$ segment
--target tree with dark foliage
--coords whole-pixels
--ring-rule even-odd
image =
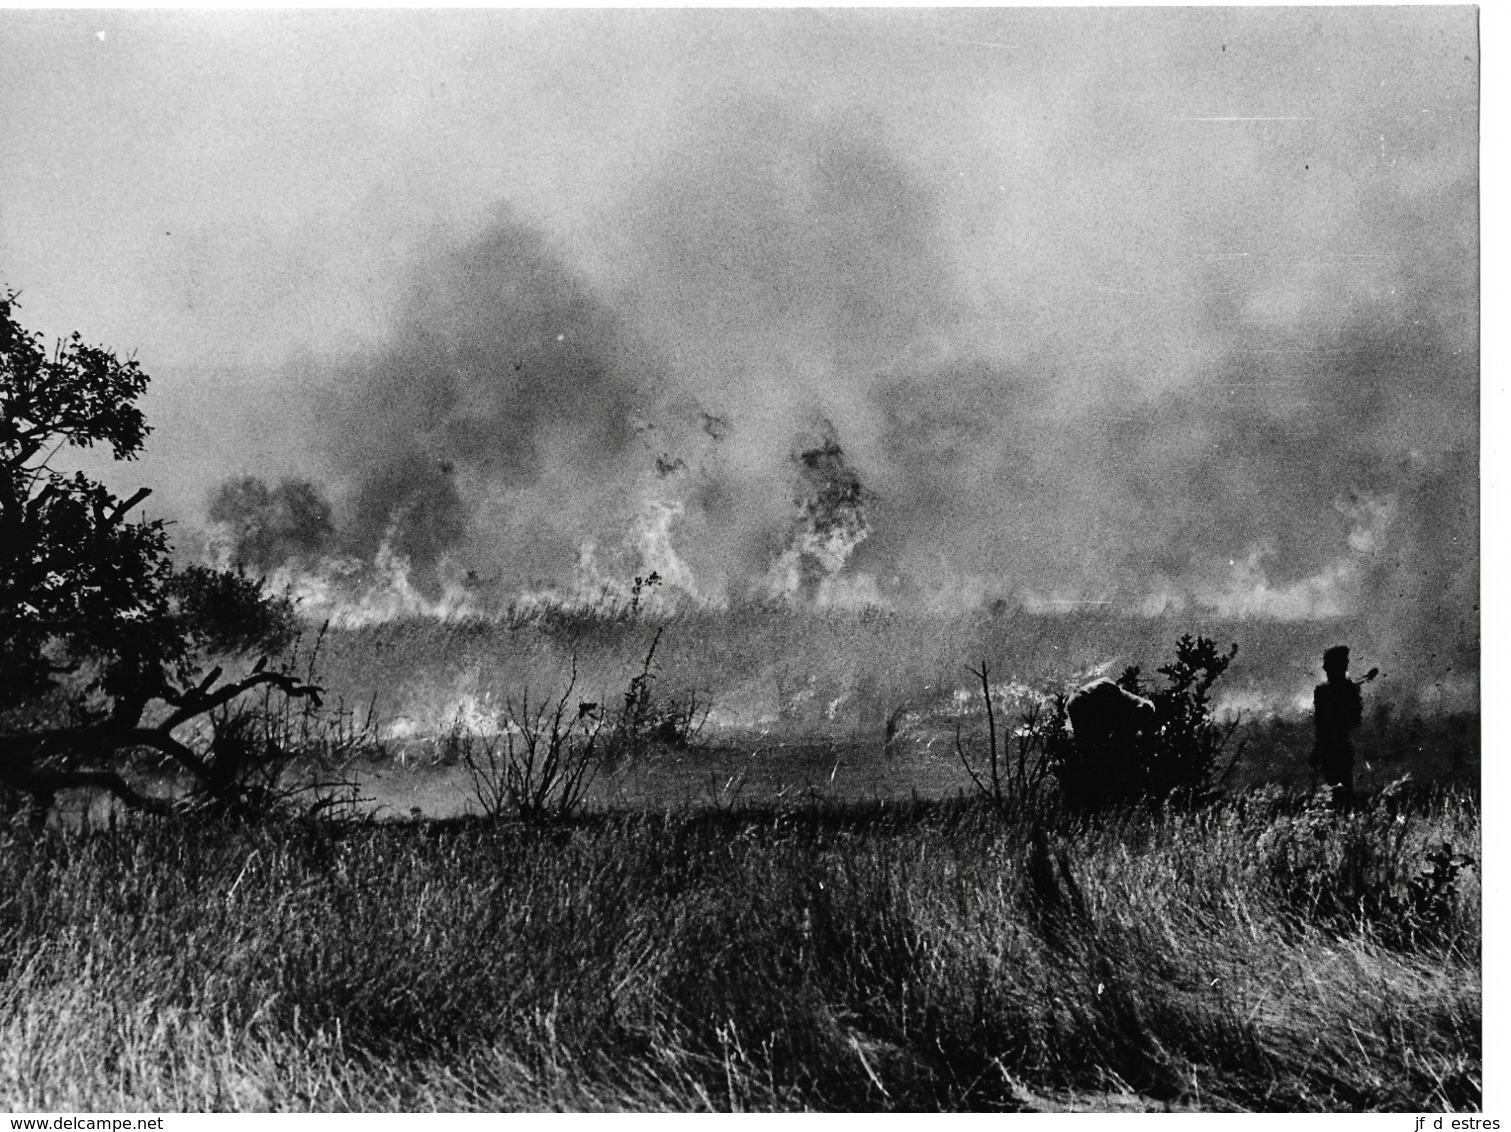
[[[0,291],[0,791],[31,798],[34,813],[44,815],[58,790],[83,787],[103,788],[135,808],[165,809],[165,803],[143,793],[130,771],[144,751],[172,761],[205,794],[234,805],[237,784],[212,754],[174,736],[175,730],[261,686],[318,702],[318,690],[287,671],[268,671],[265,659],[241,679],[224,681],[221,667],[201,675],[204,658],[279,647],[292,636],[293,613],[286,603],[266,600],[257,581],[239,573],[172,566],[163,521],[133,521],[129,513],[150,493],[145,487],[123,501],[82,473],[64,474],[50,465],[59,448],[107,444],[118,461],[136,458],[150,429],[136,403],[149,381],[136,362],[84,344],[77,332],[48,352],[40,335],[26,331],[15,321],[16,293]]]

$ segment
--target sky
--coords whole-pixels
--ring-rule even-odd
[[[1047,609],[1104,601],[1132,612],[1187,608],[1290,619],[1373,612],[1399,626],[1400,649],[1478,650],[1479,317],[1478,14],[1472,7],[1332,8],[0,12],[0,283],[19,291],[23,323],[134,353],[155,380],[144,406],[157,430],[137,464],[105,471],[122,492],[150,483],[155,509],[193,531],[228,478],[259,476],[269,488],[246,522],[273,523],[304,480],[332,517],[261,543],[265,557],[404,555],[422,584],[523,589],[660,572],[671,587],[707,600],[777,594],[824,602],[967,603],[1000,597]]]

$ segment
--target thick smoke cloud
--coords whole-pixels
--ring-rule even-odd
[[[585,539],[624,523],[645,452],[637,437],[657,376],[648,352],[632,330],[531,228],[504,214],[483,236],[465,246],[444,250],[420,267],[388,344],[339,368],[320,399],[329,455],[340,472],[346,498],[340,523],[343,550],[368,560],[384,545],[406,558],[422,578],[431,576],[448,556],[470,569],[509,573],[517,584],[527,577],[560,575]]]
[[[1477,340],[1474,232],[1441,225],[1411,196],[1388,215],[1391,241],[1309,265],[1305,283],[1266,287],[1285,265],[1216,257],[1187,276],[1202,298],[1184,355],[1125,326],[1126,353],[1078,358],[1052,310],[1075,294],[1036,293],[1006,307],[983,299],[942,203],[942,191],[874,119],[801,112],[751,98],[706,111],[618,214],[615,268],[594,267],[520,217],[504,213],[479,236],[433,252],[415,271],[387,342],[337,368],[320,387],[340,551],[369,561],[386,543],[429,585],[464,574],[503,593],[580,581],[655,569],[705,598],[773,593],[926,602],[944,590],[1055,606],[1101,601],[1136,612],[1175,608],[1297,618],[1358,612],[1401,650],[1473,668],[1477,643]],[[1473,216],[1473,178],[1432,188],[1436,208]],[[1327,293],[1324,316],[1305,314],[1310,297]],[[1265,318],[1265,303],[1293,314]]]
[[[265,572],[290,563],[307,568],[317,569],[321,559],[331,548],[335,535],[330,505],[317,486],[305,480],[284,480],[271,489],[259,477],[245,476],[224,482],[212,497],[207,517],[223,531],[230,544],[224,549],[232,565]]]
[[[858,482],[881,493],[871,507],[882,506],[891,468],[879,445],[886,418],[875,396],[893,368],[919,354],[939,355],[970,312],[930,187],[903,161],[878,122],[855,114],[815,120],[766,101],[746,99],[701,114],[667,169],[638,190],[625,218],[633,272],[618,292],[652,339],[666,344],[671,384],[691,411],[727,423],[713,443],[707,433],[687,437],[694,503],[685,516],[686,553],[695,571],[741,582],[765,577],[775,558],[793,549],[789,528],[808,468],[801,454],[832,445],[843,452]],[[886,536],[871,522],[867,536]]]

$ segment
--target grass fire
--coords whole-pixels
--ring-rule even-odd
[[[0,1106],[18,1111],[1474,1111],[1485,1107],[1480,625],[1477,13],[1456,9],[286,13],[0,13],[5,284],[0,287]]]

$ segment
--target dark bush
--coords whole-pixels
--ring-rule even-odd
[[[1143,799],[1196,804],[1209,801],[1237,757],[1225,757],[1239,722],[1238,718],[1222,723],[1213,718],[1210,691],[1217,680],[1225,673],[1239,650],[1236,644],[1223,653],[1210,638],[1185,634],[1176,643],[1176,658],[1158,670],[1167,683],[1161,688],[1147,688],[1137,665],[1127,668],[1115,682],[1126,691],[1151,700],[1155,710],[1154,732],[1128,737],[1121,749],[1109,752],[1089,750],[1065,734],[1063,713],[1055,718],[1061,733],[1045,742],[1051,754],[1050,767],[1067,801],[1092,808]],[[1109,755],[1117,761],[1113,766],[1106,765]]]

